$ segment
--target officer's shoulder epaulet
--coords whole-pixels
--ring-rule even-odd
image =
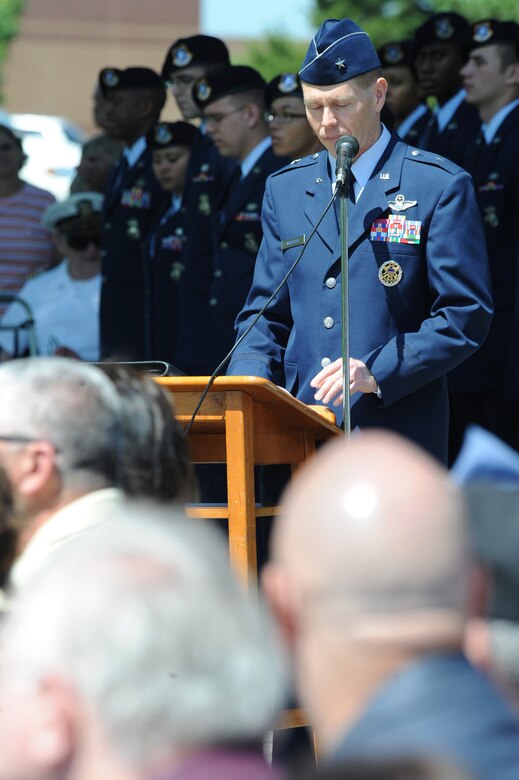
[[[459,165],[444,157],[434,152],[416,148],[409,146],[405,157],[416,162],[429,165],[433,165],[454,174],[462,170]]]
[[[292,171],[311,166],[316,164],[318,159],[319,153],[314,153],[316,154],[309,155],[302,158],[298,158],[289,163],[273,173],[272,176],[278,176]]]

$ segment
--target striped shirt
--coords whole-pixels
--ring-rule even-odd
[[[30,274],[40,268],[50,266],[56,258],[56,252],[49,232],[41,223],[42,212],[56,200],[51,193],[25,182],[20,191],[14,195],[0,198],[0,293],[16,294],[21,288]],[[6,304],[0,303],[0,311],[5,310]]]

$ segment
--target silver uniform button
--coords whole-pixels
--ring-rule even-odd
[[[209,305],[212,306],[216,306],[218,303],[218,299],[214,297],[209,299]]]
[[[326,279],[325,284],[327,288],[332,289],[336,286],[337,282],[336,278],[332,277],[330,277]]]
[[[329,357],[325,357],[321,359],[320,363],[322,368],[324,368],[331,364],[331,360]]]
[[[223,275],[223,271],[220,269],[215,269],[213,273],[214,278],[221,278]]]
[[[420,155],[420,151],[415,149],[411,153],[412,156],[416,156],[415,157]]]
[[[228,243],[224,241],[225,242],[221,242],[220,247],[222,249],[227,249],[228,247]]]
[[[332,328],[334,324],[334,319],[330,316],[328,316],[324,318],[323,323],[325,328],[330,329]]]

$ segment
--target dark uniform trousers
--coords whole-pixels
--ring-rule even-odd
[[[101,355],[103,359],[142,360],[149,357],[146,351],[144,313],[146,271],[144,267],[143,245],[155,215],[169,196],[162,190],[154,176],[151,165],[151,152],[146,149],[133,167],[121,170],[124,156],[114,169],[106,190],[103,217],[102,246],[102,282],[100,307]]]

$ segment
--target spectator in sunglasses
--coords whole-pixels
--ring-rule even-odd
[[[99,359],[99,326],[101,213],[103,196],[93,192],[81,192],[48,207],[41,218],[44,226],[52,232],[57,249],[64,258],[60,264],[29,279],[20,291],[18,298],[8,308],[0,324],[7,329],[0,331],[1,358],[4,360],[34,351],[41,355],[60,355],[94,362]],[[31,332],[33,347],[30,351]],[[32,316],[33,324],[27,322]]]

